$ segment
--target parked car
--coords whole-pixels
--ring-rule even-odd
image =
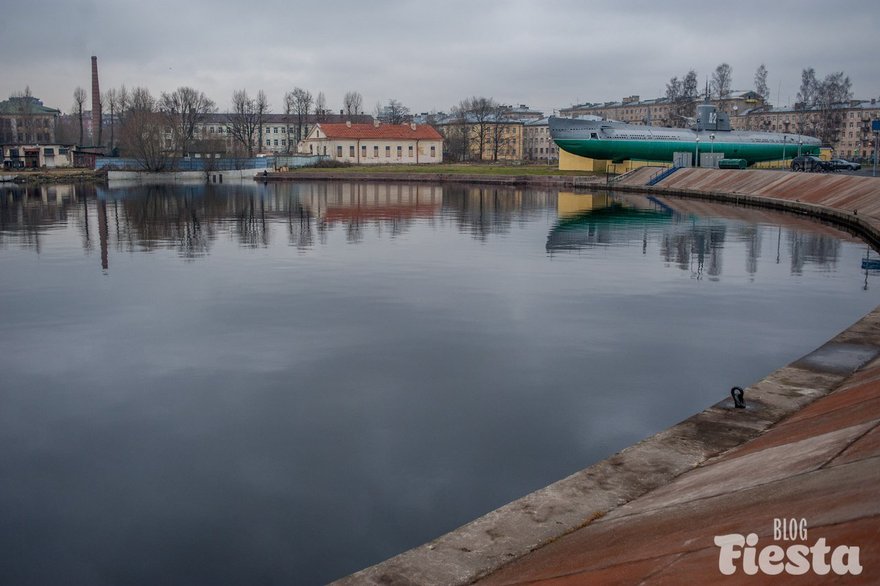
[[[848,170],[853,171],[861,169],[861,165],[859,163],[853,162],[843,159],[832,159],[830,162],[834,170]]]
[[[830,162],[823,161],[816,156],[810,155],[802,155],[792,159],[791,168],[794,171],[823,172],[832,171],[833,168]]]

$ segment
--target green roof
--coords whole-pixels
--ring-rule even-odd
[[[40,100],[31,96],[23,97],[10,97],[8,100],[0,102],[0,114],[13,115],[19,115],[23,113],[29,113],[33,115],[50,115],[61,114],[60,110],[44,106]]]

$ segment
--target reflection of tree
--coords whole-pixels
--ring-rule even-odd
[[[712,278],[720,277],[722,270],[722,252],[726,236],[726,227],[721,224],[698,224],[692,221],[686,230],[679,229],[665,232],[661,242],[661,257],[668,263],[673,263],[683,270],[690,270],[695,277],[700,278],[705,272]]]
[[[229,235],[242,246],[258,248],[270,245],[272,224],[286,225],[289,244],[302,250],[327,243],[334,231],[356,244],[372,233],[393,238],[406,233],[416,222],[443,223],[449,219],[462,231],[483,242],[492,234],[506,234],[517,223],[556,213],[557,194],[547,191],[467,185],[447,185],[318,182],[263,185],[140,185],[110,190],[87,185],[56,185],[0,189],[0,249],[14,245],[40,252],[45,232],[69,226],[78,234],[87,253],[100,246],[102,267],[112,265],[112,253],[162,249],[174,250],[185,259],[207,256],[219,234]],[[637,245],[646,253],[649,241],[658,242],[661,259],[697,276],[720,276],[727,225],[636,202],[631,208],[619,204],[560,219],[547,238],[548,252],[572,250],[595,246]],[[800,273],[807,262],[830,268],[837,263],[841,244],[834,235],[788,229],[786,233],[792,273]],[[763,223],[752,223],[739,212],[734,223],[738,242],[745,246],[747,272],[754,275],[761,252]],[[781,249],[782,228],[776,246]]]
[[[118,209],[114,214],[117,221],[117,234],[125,234],[122,243],[130,250],[136,248],[151,250],[166,248],[175,249],[183,258],[192,258],[207,255],[216,233],[216,224],[223,215],[225,198],[206,195],[211,187],[176,188],[172,186],[152,185],[128,189],[113,194],[122,196],[117,200],[123,211],[122,227],[119,226]]]
[[[311,248],[314,243],[314,238],[313,219],[306,209],[302,205],[299,199],[295,198],[291,195],[288,199],[288,222],[289,242],[300,250]]]
[[[507,188],[489,187],[477,187],[462,185],[451,185],[444,188],[443,201],[444,214],[453,216],[460,230],[468,232],[476,239],[485,241],[490,234],[501,234],[509,232],[514,222],[521,222],[532,216],[546,212],[548,208],[555,200],[549,193],[545,192]]]
[[[757,272],[758,260],[761,254],[761,231],[758,225],[752,224],[741,225],[739,230],[740,236],[746,246],[746,270],[748,274],[753,275]]]
[[[826,235],[793,231],[787,236],[791,258],[791,274],[802,274],[805,263],[812,263],[827,269],[833,268],[837,263],[840,252],[840,240]]]
[[[263,198],[250,197],[246,200],[243,205],[238,208],[236,215],[235,231],[238,236],[239,244],[253,248],[269,246],[269,237],[266,220],[265,202]]]

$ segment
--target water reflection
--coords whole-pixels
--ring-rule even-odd
[[[542,216],[558,218],[547,236],[546,250],[550,255],[578,251],[598,246],[640,246],[646,255],[651,241],[658,242],[659,257],[665,264],[688,272],[696,278],[717,279],[722,273],[724,249],[729,240],[745,244],[745,271],[751,275],[757,273],[765,236],[764,223],[778,224],[775,261],[782,262],[783,242],[792,274],[801,274],[807,264],[832,269],[838,261],[842,232],[815,223],[780,214],[670,198],[621,194],[559,192],[462,185],[444,185],[321,182],[315,183],[270,185],[143,185],[110,189],[88,185],[58,185],[4,189],[0,211],[0,247],[17,246],[41,251],[43,235],[69,224],[77,227],[86,254],[99,247],[101,268],[109,270],[111,251],[125,253],[173,248],[183,259],[194,260],[208,255],[219,237],[226,235],[245,248],[265,248],[271,246],[275,225],[285,225],[287,243],[303,252],[327,243],[327,234],[338,227],[351,245],[362,242],[368,233],[395,238],[406,234],[416,222],[453,222],[460,231],[482,242]]]
[[[459,185],[306,183],[278,185],[145,186],[111,189],[75,186],[0,189],[0,510],[0,549],[8,553],[2,577],[11,584],[322,583],[413,547],[675,423],[816,347],[877,304],[874,295],[862,289],[864,248],[836,230],[791,216],[682,200]]]
[[[653,196],[610,195],[606,193],[578,194],[560,191],[557,198],[558,221],[548,236],[546,247],[549,253],[570,252],[601,246],[628,246],[635,243],[641,245],[643,253],[647,253],[649,241],[658,239],[660,255],[665,264],[673,265],[699,279],[705,275],[716,281],[722,274],[723,251],[729,238],[745,245],[745,270],[750,275],[757,273],[764,235],[763,222],[778,222],[779,242],[777,246],[776,263],[780,262],[783,224],[788,228],[785,239],[792,274],[802,274],[806,263],[832,270],[838,261],[842,232],[783,214],[770,215],[759,210],[744,211],[740,208]],[[738,220],[732,226],[726,220]],[[732,227],[733,235],[727,234]]]

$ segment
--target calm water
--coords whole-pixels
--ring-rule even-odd
[[[589,465],[726,397],[730,386],[749,384],[816,347],[878,304],[876,276],[859,270],[866,246],[829,227],[785,215],[671,199],[452,186],[330,184],[262,186],[91,188],[63,186],[27,191],[0,189],[0,584],[251,584],[327,582],[435,537],[498,506]]]

